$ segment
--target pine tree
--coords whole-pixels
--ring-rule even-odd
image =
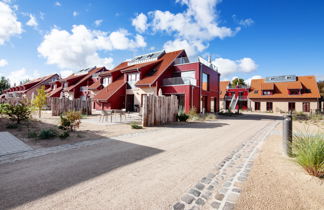
[[[43,86],[39,89],[37,89],[37,94],[35,98],[33,99],[32,104],[32,105],[38,109],[39,113],[39,118],[41,118],[41,111],[43,107],[46,103],[46,97],[45,86]]]

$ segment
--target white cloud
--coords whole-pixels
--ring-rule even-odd
[[[146,46],[146,43],[144,39],[141,35],[136,35],[134,39],[129,38],[129,33],[125,30],[115,31],[109,34],[107,32],[96,30],[90,30],[83,25],[74,25],[72,28],[71,33],[65,30],[60,30],[56,28],[52,29],[49,33],[45,35],[43,41],[38,48],[40,55],[46,58],[48,64],[55,64],[62,69],[79,69],[94,66],[102,66],[111,67],[113,59],[111,58],[101,58],[98,53],[98,51],[102,51],[120,50],[132,49]]]
[[[252,77],[245,80],[245,82],[248,86],[249,85],[251,84],[251,80],[254,79],[260,79],[263,77],[260,75],[256,75],[252,76]]]
[[[29,14],[29,18],[31,18],[27,21],[26,25],[33,27],[37,27],[38,25],[36,18],[36,17],[31,14]]]
[[[101,25],[103,21],[102,19],[97,19],[99,20],[95,20],[94,23],[97,27]]]
[[[76,11],[73,11],[72,15],[75,17],[79,15],[80,14]]]
[[[254,20],[250,18],[245,19],[241,20],[240,19],[239,24],[246,27],[253,25],[251,24],[254,24]]]
[[[29,72],[24,68],[22,68],[16,71],[12,71],[9,75],[8,77],[10,82],[12,86],[15,85],[19,85],[20,81],[27,80],[25,79],[29,79],[31,80],[35,78],[40,77],[40,75],[38,71],[34,71],[33,73]]]
[[[184,49],[188,55],[193,55],[197,53],[195,52],[200,52],[204,50],[207,47],[204,45],[199,41],[192,41],[177,39],[173,40],[175,41],[167,41],[164,45],[164,49],[167,51],[172,51]]]
[[[64,78],[68,77],[69,75],[73,74],[73,71],[71,70],[62,70],[61,72],[60,70],[61,77]]]
[[[54,3],[55,6],[60,7],[61,5],[61,3],[57,1],[57,2]]]
[[[213,62],[213,64],[217,66],[219,71],[220,72],[222,76],[226,76],[236,72],[243,72],[248,73],[256,70],[258,66],[253,59],[249,58],[243,58],[239,60],[232,60],[224,58],[216,58]]]
[[[6,3],[0,1],[0,45],[2,45],[7,41],[9,40],[11,36],[17,35],[22,33],[23,32],[21,24],[17,19],[15,12],[10,8],[8,4],[4,4]]]
[[[3,59],[0,59],[0,67],[3,67],[8,65],[8,64],[7,60]]]
[[[157,10],[149,12],[150,21],[146,22],[142,29],[138,28],[141,24],[133,24],[137,30],[144,30],[144,28],[148,26],[155,32],[166,32],[174,37],[174,41],[168,41],[164,46],[170,46],[170,43],[176,43],[182,48],[188,48],[188,45],[194,45],[190,50],[189,56],[192,56],[204,50],[208,47],[210,41],[216,38],[222,39],[228,37],[234,36],[239,29],[240,28],[233,29],[224,26],[220,26],[219,15],[216,9],[217,4],[221,1],[218,0],[178,0],[176,1],[187,7],[185,11],[178,13],[173,13],[169,11],[163,11]]]
[[[148,26],[147,20],[147,16],[145,14],[141,13],[138,16],[132,20],[132,24],[138,32],[143,33],[141,32],[145,32]]]

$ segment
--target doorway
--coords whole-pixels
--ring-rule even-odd
[[[134,95],[132,94],[128,95],[126,97],[126,111],[133,112],[134,110]]]

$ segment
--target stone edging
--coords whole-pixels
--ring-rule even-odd
[[[241,192],[241,185],[247,178],[253,164],[253,160],[255,159],[256,155],[262,144],[271,133],[275,127],[280,123],[278,122],[272,122],[256,133],[248,142],[241,145],[221,162],[217,167],[210,172],[207,176],[202,178],[199,182],[190,188],[187,193],[183,194],[178,202],[175,203],[172,207],[173,210],[182,210],[187,209],[194,210],[198,210],[203,207],[209,209],[222,209],[227,210],[234,209],[235,204],[238,199]]]

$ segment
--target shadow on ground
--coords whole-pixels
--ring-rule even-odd
[[[6,209],[13,208],[18,206],[52,194],[104,174],[118,168],[163,152],[163,150],[145,146],[110,139],[104,142],[88,147],[82,147],[73,151],[65,151],[48,155],[17,162],[13,164],[4,164],[0,166],[0,203],[1,209]]]
[[[161,127],[174,128],[186,128],[203,129],[207,129],[221,127],[228,125],[230,125],[226,123],[222,123],[215,121],[206,121],[204,122],[181,122],[166,124],[168,125],[164,125]]]
[[[243,119],[246,120],[282,120],[283,118],[283,116],[274,115],[266,114],[255,114],[245,113],[241,115],[226,116],[224,115],[218,115],[218,118],[221,119],[241,120]]]

